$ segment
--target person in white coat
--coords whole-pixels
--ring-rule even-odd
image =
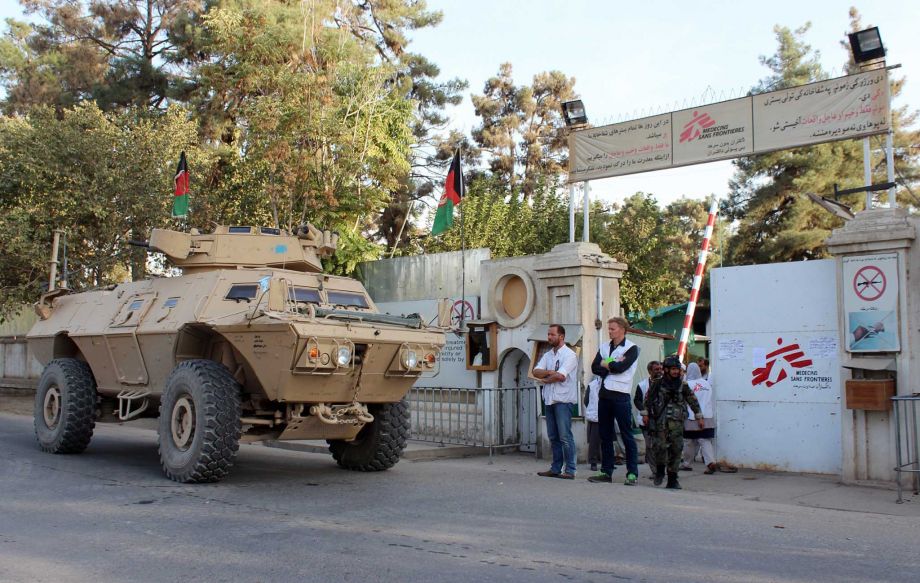
[[[584,402],[585,406],[585,417],[587,424],[588,460],[591,471],[597,471],[599,465],[601,461],[600,434],[598,420],[598,397],[601,381],[600,377],[594,377],[586,389]]]
[[[712,386],[708,380],[703,377],[699,365],[695,362],[688,365],[685,381],[694,393],[698,401],[705,423],[705,429],[699,429],[694,413],[688,408],[689,415],[685,422],[683,434],[684,438],[683,461],[682,469],[693,469],[690,464],[697,454],[701,453],[703,461],[707,467],[704,474],[711,474],[718,470],[712,440],[715,436],[714,406]]]

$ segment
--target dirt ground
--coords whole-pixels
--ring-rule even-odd
[[[5,413],[18,415],[31,416],[33,412],[34,395],[30,394],[5,394],[0,391],[0,413]]]

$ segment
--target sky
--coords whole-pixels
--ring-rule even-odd
[[[462,104],[448,109],[452,127],[469,133],[477,123],[469,93],[480,93],[487,79],[497,73],[500,63],[511,62],[517,84],[530,83],[536,73],[556,69],[576,78],[575,89],[584,102],[590,122],[597,126],[693,106],[700,103],[739,97],[770,72],[759,61],[759,57],[772,55],[777,46],[773,27],[778,24],[795,29],[810,21],[812,26],[804,39],[821,53],[822,66],[836,77],[848,55],[839,45],[849,27],[848,11],[854,0],[815,0],[725,1],[647,0],[641,3],[610,0],[427,0],[428,6],[444,14],[440,26],[412,32],[410,50],[423,54],[440,67],[443,79],[461,77],[471,84]],[[641,174],[592,181],[591,197],[615,203],[638,191],[651,193],[664,205],[681,196],[704,198],[712,194],[725,198],[733,169],[729,160]],[[920,42],[915,41],[920,18],[920,2],[904,0],[875,0],[858,4],[865,26],[877,25],[888,52],[887,63],[903,65],[892,76],[908,78],[903,95],[892,106],[920,109]],[[0,0],[0,18],[21,16],[21,10],[16,0]]]
[[[804,40],[820,52],[822,66],[834,76],[840,75],[848,54],[838,45],[849,28],[848,10],[855,2],[835,0],[708,1],[536,0],[426,0],[430,8],[443,11],[443,21],[437,28],[414,31],[409,49],[422,54],[440,66],[443,78],[462,77],[471,83],[463,103],[449,111],[452,126],[468,133],[478,123],[468,94],[481,92],[487,79],[496,74],[502,61],[512,63],[516,84],[530,83],[535,73],[556,69],[576,78],[575,88],[583,101],[591,124],[597,126],[693,106],[705,94],[705,103],[741,96],[770,72],[758,59],[773,54],[777,47],[774,25],[796,28],[812,22]],[[615,203],[638,191],[651,193],[664,205],[682,196],[701,199],[713,194],[725,198],[733,169],[730,160],[627,176],[591,181],[590,196]],[[857,4],[864,27],[877,25],[887,52],[887,64],[902,64],[892,77],[907,77],[905,92],[892,105],[920,109],[920,43],[916,41],[920,17],[920,3],[903,0],[878,0]]]

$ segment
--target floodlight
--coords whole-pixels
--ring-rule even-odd
[[[864,30],[849,34],[849,39],[855,64],[861,64],[865,62],[885,57],[886,52],[881,40],[878,27],[873,27]]]
[[[562,103],[562,107],[565,124],[570,127],[587,124],[587,119],[584,106],[582,100],[575,100]]]

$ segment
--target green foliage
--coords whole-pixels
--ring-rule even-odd
[[[529,201],[509,196],[502,181],[494,177],[478,176],[467,185],[467,195],[458,209],[462,207],[463,236],[467,248],[489,247],[493,257],[520,256],[547,252],[556,244],[567,241],[568,225],[568,201],[550,185],[543,185]],[[461,249],[461,218],[458,214],[454,220],[454,227],[437,237],[427,237],[423,244],[426,252],[452,251]]]
[[[596,241],[606,253],[629,265],[620,285],[620,301],[626,313],[646,313],[650,310],[671,304],[687,301],[708,215],[707,202],[682,198],[662,209],[652,195],[640,192],[628,197],[621,206],[609,210],[595,204],[592,214],[592,240]],[[717,253],[709,256],[706,269],[719,261]]]
[[[32,24],[13,21],[0,43],[0,72],[7,93],[3,108],[8,112],[24,113],[35,105],[52,105],[60,110],[85,100],[93,100],[104,110],[135,106],[165,109],[169,100],[185,99],[190,85],[182,70],[195,51],[181,52],[178,42],[191,16],[201,10],[201,3],[194,0],[118,0],[85,2],[78,0],[20,0],[26,13],[40,17]]]
[[[197,126],[183,109],[173,107],[159,114],[137,109],[105,114],[90,102],[62,112],[61,117],[51,108],[34,107],[28,116],[20,118],[0,118],[0,248],[5,249],[0,259],[0,312],[6,312],[18,303],[35,301],[41,285],[46,281],[52,230],[61,229],[67,233],[70,286],[78,290],[144,275],[147,254],[126,246],[127,239],[145,239],[150,228],[170,226],[170,204],[175,165],[181,149],[186,150],[191,168],[207,168],[212,162],[212,153],[197,146]]]

